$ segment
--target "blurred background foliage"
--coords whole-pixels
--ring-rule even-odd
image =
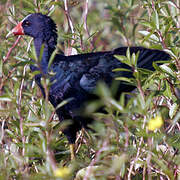
[[[180,179],[180,126],[179,122],[180,116],[179,106],[180,96],[179,84],[180,74],[180,0],[122,0],[69,0],[1,0],[0,5],[0,42],[1,46],[0,51],[0,151],[0,179],[74,179],[126,179]],[[62,129],[52,107],[42,96],[33,79],[34,74],[30,72],[28,65],[31,49],[32,39],[24,36],[8,56],[8,54],[17,37],[6,38],[7,33],[28,14],[38,12],[49,14],[57,24],[59,36],[57,50],[68,54],[68,50],[73,47],[74,53],[80,53],[110,50],[122,46],[141,46],[152,48],[163,49],[171,55],[171,61],[159,67],[154,63],[155,72],[138,69],[134,75],[134,79],[116,79],[137,85],[137,91],[128,94],[128,102],[125,94],[121,94],[117,100],[113,96],[113,89],[109,89],[103,83],[97,86],[98,101],[88,103],[86,108],[88,113],[93,113],[97,121],[91,125],[97,132],[91,132],[83,130],[77,135],[76,150],[77,156],[75,161],[70,161],[70,155],[67,140],[59,131]],[[99,105],[103,106],[105,113],[99,113],[95,111]],[[66,2],[68,6],[68,13],[64,12]],[[133,57],[127,57],[127,62],[132,62]],[[72,23],[72,27],[67,23],[70,19]],[[46,79],[44,83],[48,83]]]

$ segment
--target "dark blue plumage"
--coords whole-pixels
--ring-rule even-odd
[[[74,143],[76,136],[76,132],[84,126],[86,127],[91,120],[85,117],[83,117],[79,111],[83,106],[83,104],[91,98],[93,94],[93,90],[95,89],[97,82],[101,80],[110,85],[115,77],[123,76],[124,77],[132,77],[132,73],[128,72],[113,72],[112,70],[116,68],[127,68],[127,65],[123,64],[114,57],[114,55],[126,55],[127,47],[118,48],[112,51],[102,52],[83,54],[71,56],[66,56],[58,54],[55,57],[49,69],[48,70],[48,65],[50,57],[56,46],[57,39],[56,26],[50,17],[43,15],[39,13],[28,15],[22,22],[23,33],[30,36],[34,38],[34,43],[36,50],[37,56],[39,57],[41,48],[44,43],[44,49],[42,58],[40,66],[38,67],[31,65],[31,70],[33,71],[38,69],[41,73],[35,76],[35,79],[43,94],[45,97],[45,93],[42,85],[41,84],[41,77],[45,75],[50,78],[52,84],[49,90],[49,100],[55,108],[65,99],[72,98],[70,102],[62,107],[56,110],[56,112],[60,120],[61,121],[68,119],[72,119],[72,124],[67,127],[63,132],[67,136],[69,143]],[[140,47],[131,47],[130,50],[131,54],[139,52],[138,67],[153,70],[152,63],[155,61],[163,60],[167,60],[170,58],[168,54],[162,51],[158,50],[153,50]],[[120,93],[124,91],[131,91],[134,87],[128,85],[122,84],[119,87],[118,92]],[[53,76],[49,75],[49,70],[55,74]]]

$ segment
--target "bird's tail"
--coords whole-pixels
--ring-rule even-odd
[[[143,47],[130,47],[129,49],[131,54],[135,53],[135,54],[139,52],[139,55],[137,65],[139,68],[143,68],[151,70],[154,70],[153,66],[153,62],[160,61],[165,61],[170,60],[170,55],[167,53],[161,50],[152,49],[148,49]],[[113,54],[124,55],[126,55],[126,50],[127,52],[128,47],[122,47],[114,50]]]
[[[134,52],[135,54],[139,52],[138,60],[137,63],[137,67],[149,70],[154,70],[153,63],[159,61],[161,65],[163,61],[164,62],[170,60],[170,55],[163,51],[159,50],[143,48],[144,47],[130,47],[129,49],[131,56]],[[130,83],[122,82],[117,82],[119,83],[118,88],[118,94],[122,92],[128,92],[132,91],[135,87],[135,86],[128,84]],[[126,56],[126,52],[128,48],[129,47],[122,47],[114,50],[113,54],[115,55],[119,55]],[[131,78],[133,77],[133,69],[131,72],[127,72],[125,71],[121,72],[121,71],[116,74],[116,75],[120,77]],[[122,63],[120,68],[124,68],[131,69],[128,65]]]

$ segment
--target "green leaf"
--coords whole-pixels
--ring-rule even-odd
[[[31,64],[35,64],[31,61],[23,61],[25,62],[20,62],[16,64],[13,65],[13,67],[26,66],[24,65]]]
[[[56,108],[56,110],[60,108],[74,99],[75,98],[67,98],[67,99],[63,101],[59,104],[58,105]]]
[[[159,38],[154,34],[153,33],[153,32],[144,31],[140,31],[138,32],[147,37],[147,39],[150,38],[150,39],[158,42],[159,40]]]
[[[114,55],[115,59],[116,58],[123,63],[126,64],[131,67],[131,64],[130,59],[129,59],[125,56],[118,55]]]
[[[111,93],[110,90],[104,82],[99,82],[101,83],[98,83],[96,90],[97,94],[101,97],[106,98],[111,97]]]
[[[152,26],[150,22],[149,22],[143,21],[145,22],[141,22],[139,23],[149,28],[152,28]]]
[[[125,93],[122,93],[120,97],[120,104],[123,108],[125,104]]]
[[[127,59],[127,57],[122,55],[115,55],[113,56],[119,60],[124,63],[124,61],[128,60]]]
[[[178,108],[178,105],[175,103],[171,105],[169,111],[169,117],[172,119],[176,113]]]
[[[140,51],[139,53],[139,50],[136,54],[134,53],[133,52],[132,56],[131,60],[132,58],[132,64],[136,67],[137,67],[137,63]]]
[[[38,60],[35,48],[33,45],[32,47],[30,55],[30,58],[36,61],[37,63],[38,61]]]
[[[156,27],[159,31],[159,16],[157,11],[155,9],[155,17]]]
[[[165,2],[167,1],[163,2],[166,3],[174,7],[175,8],[177,8],[176,4],[171,1],[169,1]]]
[[[173,119],[173,123],[172,123],[174,127],[180,119],[180,110],[175,116]]]
[[[131,58],[132,62],[133,65],[136,66],[136,55],[137,54],[133,53]]]
[[[132,70],[131,69],[121,68],[117,68],[112,70],[114,72],[123,71],[128,72],[132,72]]]
[[[128,47],[126,52],[126,56],[128,59],[129,61],[131,57],[130,51],[130,48]]]
[[[148,32],[150,31],[141,30],[140,29],[139,33],[145,36],[147,36],[152,33]]]
[[[19,61],[26,62],[31,61],[29,59],[23,58],[16,56],[14,58]]]
[[[38,59],[39,64],[41,62],[44,50],[45,44],[42,44],[40,51],[40,52]],[[36,55],[37,57],[37,54]]]
[[[33,71],[31,74],[34,76],[40,74],[40,71],[36,70],[37,71]]]
[[[153,61],[153,66],[155,70],[162,72],[161,68],[154,62]]]
[[[102,102],[99,100],[93,100],[92,102],[88,102],[88,104],[86,106],[86,110],[84,111],[88,114],[91,114],[95,112],[102,106]]]
[[[53,53],[52,53],[48,63],[48,69],[50,67],[57,53],[57,50],[54,50]]]
[[[130,83],[134,82],[132,80],[132,79],[124,77],[118,77],[114,79],[118,80],[123,81]]]
[[[0,97],[0,101],[4,101],[11,102],[13,100],[11,98],[5,95],[1,96]]]
[[[164,64],[160,66],[160,69],[162,69],[162,71],[170,75],[175,78],[176,78],[176,74],[171,70],[172,69],[168,67],[168,66]]]
[[[172,51],[168,49],[164,49],[165,53],[166,52],[174,58],[176,59],[176,56],[173,51]]]
[[[123,108],[118,102],[111,98],[109,98],[108,101],[109,103],[120,111],[123,111]]]
[[[165,92],[164,90],[163,95],[165,95],[167,97],[171,98],[172,96],[172,92],[170,86],[166,80],[165,83]]]
[[[138,72],[136,68],[133,73],[133,76],[137,79],[139,79],[140,75],[139,70]]]

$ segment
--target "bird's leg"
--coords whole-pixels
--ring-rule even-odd
[[[75,144],[70,144],[70,150],[71,156],[71,160],[74,160],[75,158]]]

